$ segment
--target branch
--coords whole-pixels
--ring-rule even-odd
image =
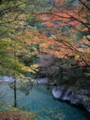
[[[18,16],[22,14],[23,12],[23,11],[15,17],[16,18],[10,21],[6,22],[4,22],[0,23],[0,25],[7,23],[10,23],[15,21],[16,19],[17,21]]]
[[[82,21],[76,18],[68,13],[65,12],[60,9],[57,8],[58,10],[68,15],[69,17],[70,15],[70,19],[73,19],[77,21],[85,26],[89,29],[90,29],[90,27],[86,25],[88,24],[86,23],[85,23]]]
[[[85,3],[80,0],[79,0],[83,5],[84,6],[90,11],[90,9]]]
[[[71,50],[77,53],[82,53],[78,51],[72,44],[69,43],[70,43],[65,41],[65,42],[62,42],[62,44],[69,48]],[[79,57],[82,59],[83,62],[85,63],[86,65],[89,66],[89,65],[86,61],[82,56]],[[59,40],[53,37],[57,41]],[[60,41],[63,41],[63,40],[60,40]],[[69,47],[68,45],[70,45]],[[67,44],[69,44],[67,45]],[[66,43],[65,42],[66,42]],[[67,44],[66,43],[67,43]]]
[[[87,24],[88,23],[85,23],[82,21],[78,19],[66,12],[65,12],[61,9],[54,5],[54,7],[62,13],[64,13],[69,16],[68,18],[67,16],[66,18],[65,16],[66,19],[69,19],[69,18],[70,16],[70,18],[71,19],[73,19],[77,21],[85,26],[86,26],[89,30],[90,28]],[[63,16],[59,16],[62,18],[63,18]]]
[[[8,12],[18,7],[19,6],[24,4],[25,2],[22,3],[17,5],[16,6],[7,8],[0,11],[1,16],[3,13],[6,13],[4,12],[8,10]]]

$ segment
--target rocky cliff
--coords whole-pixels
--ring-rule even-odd
[[[86,107],[86,110],[90,112],[90,91],[86,90],[82,90],[76,91],[71,88],[72,87],[62,86],[57,86],[59,87],[55,87],[52,91],[52,94],[54,98],[59,100],[68,101],[72,104],[84,107],[85,109]]]

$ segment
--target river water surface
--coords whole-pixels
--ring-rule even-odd
[[[22,107],[22,109],[24,109],[28,111],[30,110],[31,111],[41,111],[40,114],[37,115],[38,119],[38,120],[42,120],[42,119],[43,118],[43,120],[47,120],[49,119],[47,118],[51,118],[51,120],[61,120],[61,118],[63,118],[62,120],[90,120],[90,116],[88,112],[84,110],[77,107],[71,105],[67,103],[58,101],[54,99],[53,98],[51,92],[51,91],[53,87],[51,85],[50,87],[43,85],[36,85],[31,89],[33,90],[31,90],[26,93],[25,93],[22,91],[17,91],[17,101],[18,107]],[[0,92],[4,94],[5,94],[3,98],[3,100],[13,100],[13,90],[7,85],[0,84]],[[43,117],[41,118],[39,117]]]

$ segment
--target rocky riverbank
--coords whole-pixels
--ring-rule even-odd
[[[56,84],[56,80],[55,80],[52,82],[50,82],[48,78],[39,78],[35,79],[35,81],[33,83],[38,85],[41,84],[53,86],[57,85]]]
[[[55,99],[71,102],[70,103],[72,104],[84,107],[89,113],[90,111],[90,91],[86,90],[81,90],[77,91],[73,90],[73,88],[72,87],[64,86],[58,86],[54,88],[53,87],[52,94]],[[52,86],[50,85],[56,85],[56,81],[55,81],[51,83],[50,83],[48,78],[37,78],[39,79],[34,79],[36,80],[32,83],[39,85],[37,84],[43,84]],[[8,81],[12,82],[14,79],[11,77],[3,76],[4,81]],[[2,78],[1,76],[0,78]]]
[[[71,88],[72,87],[62,86],[57,86],[59,87],[56,87],[52,90],[52,94],[54,98],[59,100],[68,101],[72,104],[84,107],[89,113],[90,111],[90,91],[86,90],[82,90],[76,91]]]
[[[39,85],[37,84],[48,84],[49,83],[49,79],[47,78],[39,78],[35,79],[36,80],[32,83]]]
[[[90,91],[86,90],[81,90],[77,91],[72,88],[73,87],[63,86],[58,86],[54,88],[53,87],[52,94],[54,98],[59,100],[66,101],[70,102],[70,103],[75,105],[84,107],[89,113],[90,111]],[[52,83],[50,83],[48,78],[38,78],[40,79],[36,79],[34,82],[34,84],[40,84],[55,85],[56,83],[56,81],[55,81]]]

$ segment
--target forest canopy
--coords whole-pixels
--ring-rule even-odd
[[[0,59],[0,74],[3,75],[11,76],[15,73],[19,75],[19,74],[23,74],[26,72],[30,72],[34,73],[37,72],[37,67],[39,68],[39,72],[41,72],[41,74],[47,75],[51,77],[54,76],[54,78],[58,78],[58,80],[62,79],[60,83],[68,82],[72,79],[76,79],[74,75],[73,75],[76,70],[78,75],[78,71],[81,71],[79,76],[80,80],[83,75],[87,80],[90,79],[90,24],[90,1],[86,0],[87,1],[81,0],[48,0],[50,1],[44,0],[36,0],[38,1],[32,0],[22,0],[18,1],[12,0],[2,0],[0,3]],[[45,60],[41,56],[47,57],[48,55],[52,57]],[[40,63],[34,61],[39,58],[42,62]],[[70,71],[69,73],[67,72],[69,69]],[[7,72],[9,69],[10,73]],[[52,65],[53,64],[52,68],[50,65]],[[74,72],[72,74],[71,71],[72,71]]]

